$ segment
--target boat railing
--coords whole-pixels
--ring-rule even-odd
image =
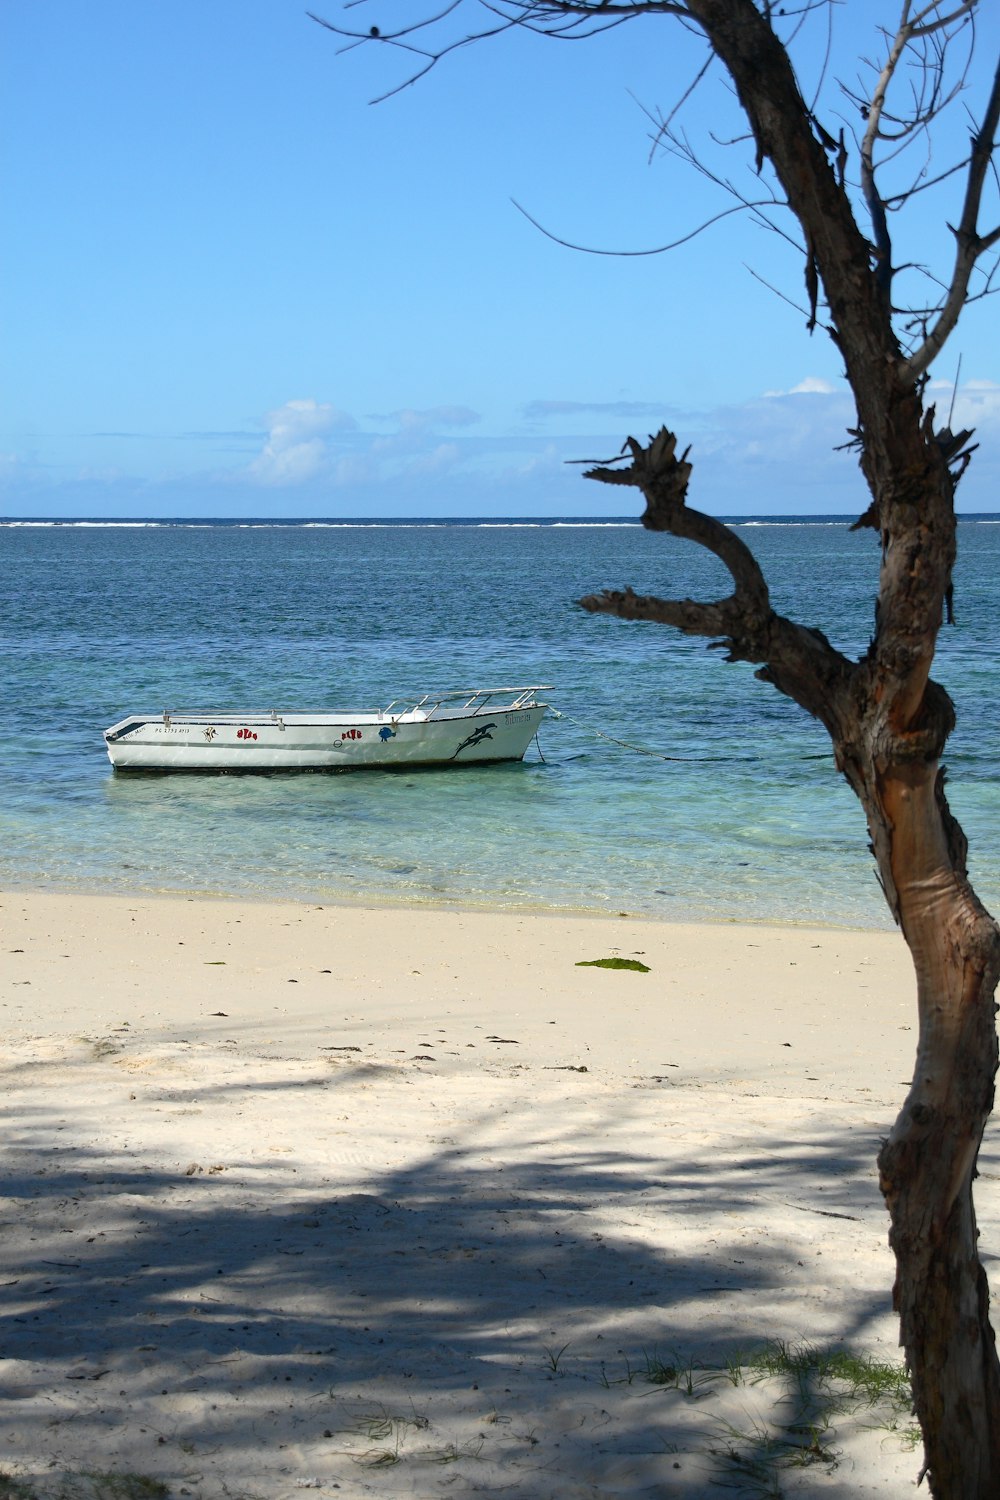
[[[489,711],[516,710],[533,706],[538,693],[552,691],[551,685],[534,685],[523,687],[505,687],[426,694],[417,700],[397,698],[383,708],[344,711],[350,714],[362,712],[371,714],[373,718],[395,718],[407,713],[421,713],[428,717],[442,706],[473,712],[485,709]],[[253,720],[282,725],[286,715],[273,708],[224,712],[195,708],[173,707],[163,709],[162,714],[136,716],[151,719],[160,718],[168,728],[174,718],[219,723]],[[297,716],[314,712],[325,716],[338,711],[327,709],[318,710],[294,710]]]
[[[429,717],[440,707],[446,706],[474,712],[486,709],[490,711],[509,711],[533,706],[537,694],[553,690],[551,685],[534,685],[525,687],[506,687],[472,690],[463,690],[425,695],[415,702],[409,699],[395,699],[381,711],[384,715],[394,717],[404,712],[422,712]],[[509,699],[509,702],[497,703],[493,699]]]
[[[152,719],[161,719],[164,724],[169,727],[173,719],[202,720],[213,723],[242,722],[246,720],[259,720],[281,725],[285,716],[275,709],[253,709],[234,711],[217,711],[201,708],[185,708],[173,707],[162,711],[162,715],[142,715],[137,717]]]

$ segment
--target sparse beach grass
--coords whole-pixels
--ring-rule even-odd
[[[780,1477],[783,1471],[819,1464],[832,1472],[841,1460],[839,1445],[849,1427],[883,1431],[908,1451],[920,1443],[920,1431],[912,1415],[912,1391],[905,1367],[850,1349],[774,1340],[754,1349],[737,1349],[716,1359],[702,1360],[692,1353],[663,1355],[644,1350],[639,1358],[624,1357],[622,1374],[612,1376],[602,1362],[600,1376],[604,1388],[639,1383],[676,1391],[689,1401],[705,1401],[721,1386],[756,1388],[758,1410],[741,1423],[719,1417],[711,1423],[703,1452],[715,1462],[715,1483],[763,1497],[782,1495]]]
[[[171,1490],[161,1480],[146,1474],[128,1471],[88,1469],[52,1473],[39,1480],[28,1480],[0,1471],[0,1500],[167,1500]]]

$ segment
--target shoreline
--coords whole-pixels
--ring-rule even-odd
[[[522,1500],[709,1493],[734,1468],[721,1433],[785,1429],[790,1383],[778,1373],[733,1384],[726,1364],[762,1347],[840,1347],[898,1367],[886,1223],[873,1158],[905,1095],[917,1034],[908,954],[898,934],[531,914],[9,891],[0,896],[9,1223],[0,1275],[7,1288],[3,1468],[43,1497],[68,1473],[84,1500],[101,1500],[85,1472],[142,1475],[207,1499],[233,1491],[278,1500],[303,1487],[358,1497],[498,1492]],[[839,1460],[781,1470],[785,1494],[904,1494],[920,1470],[900,1416],[856,1408],[833,1416],[822,1444]],[[996,1152],[987,1148],[978,1206],[984,1245],[1000,1244]],[[577,966],[611,956],[643,962],[650,972]]]
[[[217,889],[147,888],[98,884],[96,877],[74,884],[43,885],[33,881],[21,886],[0,875],[0,906],[5,897],[39,897],[48,899],[199,903],[267,908],[286,906],[371,913],[383,912],[446,913],[489,917],[608,922],[624,920],[668,928],[759,928],[766,931],[810,931],[896,937],[903,941],[884,906],[877,909],[881,922],[861,926],[856,921],[812,918],[708,915],[655,916],[638,911],[614,911],[587,906],[503,903],[485,899],[480,903],[454,896],[404,898],[390,894],[374,899],[369,892],[353,898],[342,891],[325,898],[315,892],[279,895],[265,891],[253,892]]]

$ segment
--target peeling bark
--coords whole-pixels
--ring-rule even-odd
[[[881,837],[892,866],[900,924],[912,954],[917,978],[920,1035],[911,1091],[879,1156],[880,1183],[891,1217],[890,1241],[898,1262],[894,1298],[922,1427],[932,1495],[986,1498],[1000,1494],[1000,1381],[985,1273],[979,1261],[972,1187],[983,1131],[993,1105],[997,1055],[994,994],[1000,969],[997,929],[957,865],[950,819],[933,763],[885,769],[877,785],[878,808],[869,810],[870,823],[881,813]]]

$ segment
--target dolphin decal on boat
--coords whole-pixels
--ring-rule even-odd
[[[493,739],[493,735],[489,732],[497,727],[495,721],[478,728],[459,745],[451,758],[455,759],[462,750],[478,745],[484,739]]]

